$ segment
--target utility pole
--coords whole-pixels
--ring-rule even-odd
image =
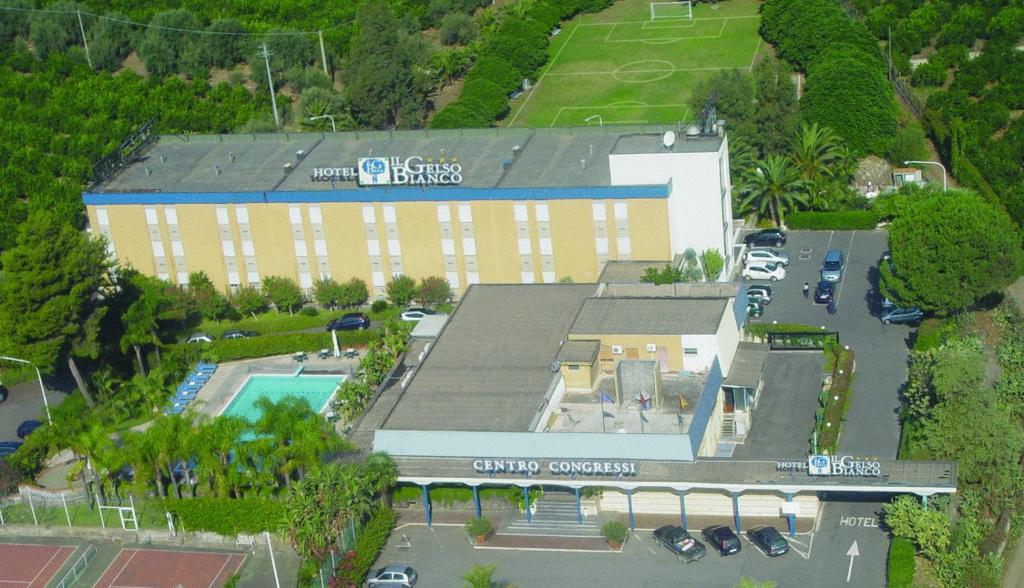
[[[277,110],[275,93],[269,63],[269,58],[270,54],[265,43],[261,47],[261,54],[265,60],[266,71],[268,78],[268,82],[272,104],[273,112],[275,121],[275,125],[279,130],[280,124],[279,115]]]
[[[328,66],[326,58],[325,47],[323,38],[322,31],[318,31],[318,35],[321,55],[321,59],[324,73],[330,78],[330,75],[328,70]]]
[[[90,69],[93,69],[89,48],[87,42],[86,36],[80,10],[76,10],[77,17],[87,61]]]

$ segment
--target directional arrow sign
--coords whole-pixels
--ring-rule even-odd
[[[853,566],[855,557],[860,555],[856,539],[855,539],[846,553],[850,558],[850,560],[846,582],[849,583],[851,579]]]

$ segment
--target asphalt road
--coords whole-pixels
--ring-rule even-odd
[[[30,419],[45,422],[46,418],[38,382],[34,381],[10,386],[10,396],[6,401],[0,404],[0,441],[19,441],[15,431],[20,423]],[[47,386],[47,398],[52,408],[61,402],[66,395]]]

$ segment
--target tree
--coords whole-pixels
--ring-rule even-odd
[[[446,48],[434,53],[431,58],[431,64],[434,75],[439,85],[450,84],[457,77],[465,72],[471,63],[471,57],[465,49]]]
[[[748,139],[754,137],[755,91],[754,80],[750,73],[736,69],[718,71],[711,77],[697,81],[691,95],[690,107],[695,112],[700,112],[709,96],[714,92],[716,97],[715,108],[718,116],[727,121],[731,145],[737,137]]]
[[[241,315],[248,315],[256,319],[258,313],[266,312],[267,306],[267,299],[258,288],[250,286],[245,286],[238,289],[231,297],[231,302]]]
[[[926,160],[930,157],[927,148],[927,139],[923,129],[918,123],[912,123],[904,126],[897,132],[892,144],[886,154],[887,159],[895,165],[903,165],[903,162],[911,160]]]
[[[242,43],[245,30],[241,23],[231,18],[214,20],[207,28],[207,33],[198,37],[199,53],[202,65],[209,67],[229,68],[240,62],[243,58]]]
[[[838,187],[832,185],[832,165],[845,156],[840,140],[831,130],[825,127],[819,127],[816,123],[808,124],[803,122],[793,144],[793,163],[798,169],[808,196],[808,204],[816,208],[825,208],[829,205],[827,192]]]
[[[893,502],[882,505],[884,523],[895,536],[912,540],[924,556],[936,561],[949,548],[951,540],[950,522],[946,514],[940,509],[925,510],[915,497],[907,495],[897,496]]]
[[[251,429],[248,422],[236,416],[222,415],[213,419],[201,420],[195,430],[195,434],[190,437],[184,447],[190,455],[196,456],[196,478],[207,482],[209,487],[218,498],[227,498],[233,493],[238,496],[237,485],[239,473],[239,463],[230,461],[232,455],[239,456],[244,446],[240,436]]]
[[[463,583],[463,588],[489,588],[492,586],[493,576],[497,568],[497,564],[476,564],[469,569],[462,577]]]
[[[12,0],[6,3],[6,6],[16,10],[4,11],[0,12],[0,44],[6,44],[12,42],[17,37],[26,37],[29,33],[29,11],[33,8],[33,4],[28,0]]]
[[[2,255],[3,277],[0,281],[0,349],[31,362],[44,372],[52,374],[59,360],[64,358],[88,406],[93,407],[94,401],[74,357],[96,358],[99,352],[99,324],[106,311],[101,294],[108,286],[107,273],[110,267],[104,240],[91,238],[48,212],[33,213],[21,227],[15,246]]]
[[[59,1],[48,6],[48,12],[33,13],[29,20],[29,38],[37,56],[42,59],[51,53],[59,53],[64,51],[69,47],[81,41],[77,18],[74,13],[79,8],[75,2]]]
[[[415,298],[421,304],[427,306],[437,306],[450,302],[453,296],[452,288],[445,277],[435,276],[430,276],[421,280]]]
[[[162,333],[169,323],[182,323],[187,319],[188,309],[179,296],[174,296],[175,288],[165,281],[142,274],[132,269],[121,271],[118,280],[122,294],[132,300],[121,315],[123,330],[120,342],[122,353],[130,348],[134,350],[140,373],[146,376],[146,367],[143,362],[142,347],[152,345],[156,351],[158,359],[163,341]]]
[[[889,232],[890,263],[881,265],[881,290],[886,297],[902,304],[919,306],[923,311],[944,314],[956,312],[969,308],[982,297],[1001,290],[1017,279],[1024,269],[1024,254],[1021,250],[1021,235],[1005,211],[969,191],[956,190],[945,193],[930,191],[910,202],[894,220]]]
[[[234,309],[227,298],[217,290],[207,275],[202,271],[189,273],[188,289],[195,301],[197,310],[204,319],[218,321],[228,318],[232,315]]]
[[[468,14],[460,12],[451,12],[443,17],[440,26],[440,37],[442,42],[446,45],[466,45],[475,39],[477,34],[477,26],[473,18]]]
[[[88,45],[93,66],[99,69],[114,71],[120,67],[125,57],[130,53],[132,36],[130,28],[126,25],[115,20],[97,19],[89,30],[89,38]],[[119,13],[111,13],[107,15],[109,19],[126,20],[126,16]]]
[[[401,32],[396,21],[386,3],[370,2],[362,5],[357,16],[357,33],[342,72],[345,98],[353,117],[359,124],[378,129],[420,126],[426,110],[426,97],[431,85],[427,70],[420,67],[430,53],[420,37]]]
[[[304,90],[299,100],[298,111],[301,117],[301,123],[303,127],[314,130],[327,131],[337,130],[342,131],[355,129],[355,122],[344,108],[341,96],[335,93],[331,89],[314,86]],[[327,116],[333,117],[334,121],[333,128],[331,121]],[[326,117],[316,120],[309,120],[315,117]]]
[[[754,115],[754,134],[750,138],[751,144],[757,149],[759,157],[765,157],[773,153],[785,152],[797,128],[799,103],[796,94],[796,89],[791,79],[792,72],[786,65],[776,59],[764,59],[753,69],[756,107]]]
[[[646,268],[641,278],[641,282],[648,282],[657,285],[671,284],[684,281],[682,272],[680,269],[673,267],[669,264],[667,264],[661,269],[654,267],[650,267]]]
[[[321,277],[314,281],[313,286],[313,298],[319,305],[325,308],[333,308],[338,305],[338,301],[341,296],[341,285],[336,281],[329,277]]]
[[[704,273],[705,279],[709,282],[716,282],[724,269],[725,261],[720,252],[716,249],[707,249],[700,254],[700,262]]]
[[[403,274],[397,274],[386,285],[386,294],[391,303],[396,306],[403,306],[409,303],[417,294],[417,290],[416,281],[412,278]]]
[[[268,276],[263,279],[262,289],[266,296],[279,312],[283,310],[291,314],[304,303],[304,295],[296,282],[290,278],[284,277]]]
[[[777,155],[771,155],[758,162],[754,171],[748,175],[746,183],[749,191],[741,202],[741,206],[750,206],[762,216],[768,216],[776,226],[783,226],[785,213],[793,210],[799,205],[806,205],[806,196],[801,193],[802,183],[797,169],[790,158]]]
[[[198,58],[193,45],[194,38],[190,35],[182,34],[180,30],[201,30],[200,21],[190,12],[184,8],[171,11],[159,13],[154,16],[138,44],[137,51],[147,70],[150,75],[163,76],[185,70],[186,66],[195,64],[185,62],[183,58],[190,49],[194,60]]]
[[[365,468],[371,487],[384,506],[389,506],[391,491],[397,481],[397,467],[391,457],[386,452],[371,452],[365,459]]]
[[[343,307],[350,307],[359,306],[365,303],[369,297],[369,293],[367,285],[362,279],[354,277],[347,282],[339,286],[337,303]]]

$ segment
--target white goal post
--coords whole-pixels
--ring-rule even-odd
[[[666,2],[650,2],[650,18],[653,22],[655,20],[676,19],[692,19],[692,2],[689,0],[684,1]]]

